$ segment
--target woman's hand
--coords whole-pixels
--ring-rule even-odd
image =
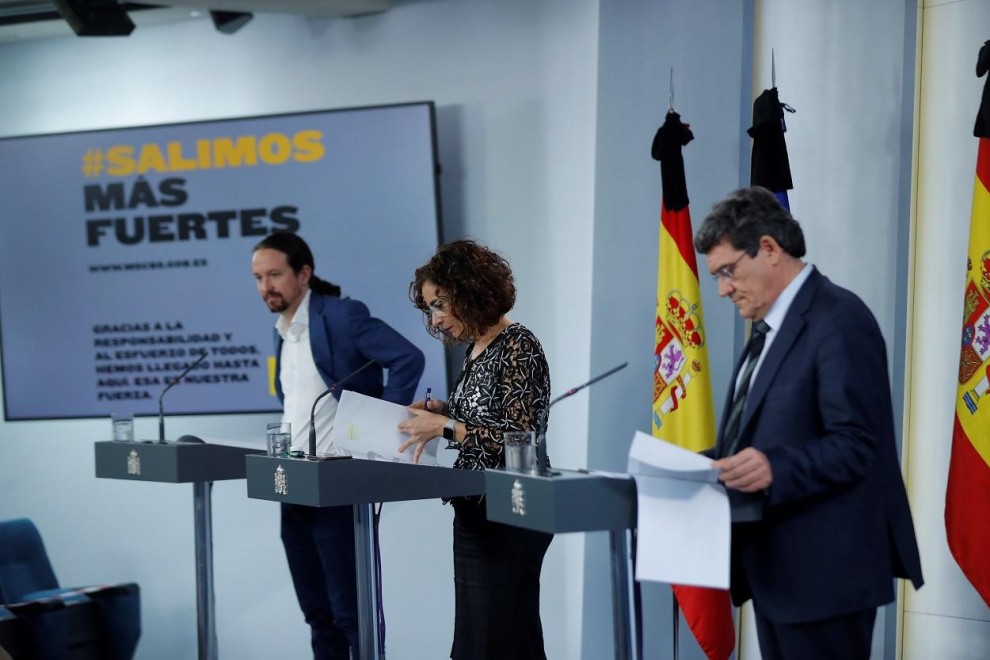
[[[423,409],[423,401],[418,401],[407,407],[413,417],[400,423],[398,427],[399,431],[411,437],[397,449],[400,453],[405,451],[412,446],[416,445],[413,457],[413,463],[418,463],[427,443],[437,437],[441,436],[448,419],[445,415],[435,413]],[[447,408],[442,402],[431,400],[429,408]]]
[[[443,401],[434,399],[430,399],[428,407],[425,407],[428,411],[446,416],[448,413],[448,405]],[[409,405],[408,408],[413,409],[423,410],[425,399],[420,399]]]

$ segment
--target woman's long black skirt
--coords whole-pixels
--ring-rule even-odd
[[[485,501],[478,502],[478,498],[458,498],[452,501],[455,512],[453,526],[453,547],[455,590],[455,628],[451,656],[452,660],[546,660],[539,608],[540,596],[540,576],[543,560],[553,535],[487,521]]]

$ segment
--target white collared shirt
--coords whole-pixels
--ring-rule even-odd
[[[278,316],[275,327],[283,341],[281,350],[279,377],[284,397],[282,421],[291,424],[293,450],[309,451],[310,413],[313,403],[328,387],[317,370],[312,351],[309,328],[309,304],[311,291],[307,290],[291,320],[288,324],[282,315]],[[337,406],[337,399],[331,394],[322,398],[316,408],[315,417],[317,433],[316,451],[318,455],[335,454],[336,450],[330,438]]]
[[[806,263],[800,271],[778,296],[763,319],[769,327],[763,349],[759,357],[750,382],[754,382],[765,358],[798,292],[811,274],[812,266]]]

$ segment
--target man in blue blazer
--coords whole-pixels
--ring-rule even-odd
[[[750,343],[737,365],[727,397],[713,463],[729,493],[733,513],[731,591],[736,606],[752,599],[763,660],[787,659],[869,659],[876,608],[894,600],[894,577],[909,578],[918,589],[923,582],[915,534],[897,456],[885,343],[873,315],[857,296],[831,282],[812,266],[801,261],[806,249],[801,227],[770,191],[756,187],[736,191],[714,206],[693,240],[718,284],[720,296],[730,298],[743,317],[753,322]]]
[[[317,454],[333,454],[331,431],[342,388],[404,405],[411,403],[426,362],[421,351],[383,321],[372,317],[363,302],[341,297],[339,287],[315,276],[313,255],[307,244],[294,233],[280,232],[269,235],[254,248],[252,268],[260,295],[271,311],[279,314],[274,333],[276,362],[275,389],[284,408],[282,421],[291,423],[293,450],[308,451],[311,407],[318,396],[333,384],[346,380],[331,396],[324,397],[316,408]],[[320,508],[283,504],[281,510],[281,535],[299,604],[310,628],[315,660],[359,660],[359,633],[352,506]],[[388,384],[383,384],[383,368],[388,371]]]

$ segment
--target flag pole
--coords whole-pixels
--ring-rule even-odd
[[[679,660],[679,605],[675,593],[672,588],[671,592],[672,610],[672,628],[673,660]],[[674,96],[673,67],[670,67],[669,88],[669,93],[668,97],[669,103],[668,113],[674,112]]]

